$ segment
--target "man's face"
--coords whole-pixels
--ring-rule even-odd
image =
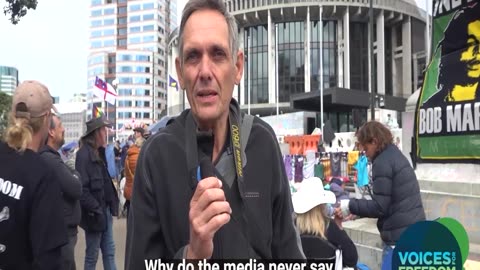
[[[224,119],[228,116],[228,109],[232,96],[234,85],[240,82],[243,70],[243,52],[233,52],[236,56],[237,61],[234,65],[229,40],[229,35],[227,23],[225,19],[220,13],[210,10],[201,10],[193,13],[187,21],[184,30],[183,38],[184,42],[183,53],[183,59],[176,59],[176,67],[179,78],[180,85],[187,91],[187,97],[194,115],[201,124],[209,125]]]
[[[467,73],[469,77],[474,78],[480,78],[480,20],[476,20],[468,24],[468,37],[466,50],[462,52],[461,57],[461,61],[466,62],[467,67],[468,71]]]
[[[64,134],[65,130],[61,121],[57,116],[52,116],[52,119],[54,123],[55,127],[55,128],[49,130],[49,136],[52,141],[57,148],[58,149],[65,143],[64,136]]]
[[[135,138],[139,138],[143,136],[142,135],[139,131],[135,131],[134,134]]]
[[[361,151],[365,151],[365,154],[369,160],[371,160],[375,157],[377,150],[378,147],[375,138],[372,142],[360,144],[360,149]]]

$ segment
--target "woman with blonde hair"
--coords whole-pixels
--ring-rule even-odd
[[[329,252],[322,249],[325,245],[325,239],[333,248],[342,250],[343,264],[344,267],[355,267],[357,263],[358,257],[357,251],[354,244],[342,227],[342,220],[337,218],[333,221],[329,216],[327,204],[333,204],[337,201],[333,192],[324,190],[322,181],[316,177],[304,179],[297,192],[293,194],[292,199],[294,210],[297,215],[296,221],[297,227],[301,235],[302,245],[305,256],[309,259],[317,259],[326,258],[330,256]]]
[[[61,255],[61,247],[67,243],[67,234],[64,222],[62,200],[59,183],[52,180],[53,172],[37,153],[39,149],[45,142],[47,137],[53,109],[52,99],[46,86],[36,81],[24,81],[17,88],[13,96],[9,123],[4,135],[4,141],[0,141],[0,269],[60,269]]]
[[[141,148],[145,140],[143,137],[137,137],[134,144],[129,148],[127,152],[127,156],[125,162],[125,175],[126,181],[125,179],[124,195],[127,202],[125,203],[127,210],[127,218],[128,216],[128,211],[132,193],[135,171],[138,157],[140,152],[140,148]]]

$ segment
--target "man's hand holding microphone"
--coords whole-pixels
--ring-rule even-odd
[[[190,202],[189,220],[190,224],[190,241],[187,247],[186,259],[207,259],[211,257],[213,253],[213,239],[216,232],[224,225],[230,221],[230,215],[232,211],[230,205],[226,199],[222,186],[222,182],[215,177],[213,163],[207,158],[200,160],[200,172],[201,176],[198,183],[193,196]]]

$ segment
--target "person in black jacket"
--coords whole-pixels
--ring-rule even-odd
[[[105,155],[105,150],[107,131],[106,127],[112,125],[105,119],[102,117],[90,119],[86,124],[87,130],[81,139],[81,146],[77,153],[75,168],[81,175],[83,191],[80,201],[82,212],[82,216],[80,225],[85,232],[86,244],[85,269],[95,269],[99,250],[101,247],[104,269],[109,270],[116,270],[115,261],[115,247],[112,228],[113,222],[112,215],[117,217],[118,213],[119,200],[117,193],[111,178],[108,173]]]
[[[68,243],[62,249],[62,265],[61,269],[68,270],[76,270],[74,252],[77,239],[78,226],[80,222],[81,215],[79,199],[82,193],[82,186],[78,172],[69,168],[63,161],[58,151],[64,143],[64,128],[60,119],[57,115],[53,115],[51,119],[48,134],[47,144],[41,148],[40,155],[43,159],[54,171],[54,179],[59,182],[63,199],[64,214],[68,237]]]
[[[298,233],[293,223],[290,190],[278,143],[271,127],[259,118],[241,114],[239,105],[232,97],[235,85],[241,82],[243,67],[243,52],[238,49],[238,36],[235,18],[227,12],[222,0],[191,0],[185,6],[179,33],[179,56],[175,62],[180,84],[186,92],[191,109],[185,111],[170,124],[148,139],[142,148],[137,164],[127,229],[127,242],[125,270],[145,269],[145,259],[185,258],[189,259],[254,258],[300,259],[304,258]]]
[[[362,199],[354,199],[349,201],[348,210],[352,213],[361,217],[378,218],[377,225],[381,237],[384,243],[384,259],[389,256],[400,236],[407,227],[419,221],[425,220],[425,214],[421,198],[419,185],[414,171],[407,159],[398,148],[393,143],[393,137],[389,129],[382,124],[376,121],[370,121],[363,125],[358,131],[356,135],[361,148],[372,163],[372,189],[371,194],[372,200]],[[342,216],[342,209],[336,209],[336,215]],[[343,212],[348,212],[346,208]]]
[[[304,253],[308,259],[324,259],[329,257],[328,252],[322,253],[323,244],[321,239],[326,240],[334,246],[342,251],[343,267],[355,267],[357,263],[358,257],[357,251],[354,243],[343,229],[342,223],[342,219],[337,217],[333,221],[327,214],[327,204],[336,204],[336,197],[334,193],[330,191],[324,190],[323,184],[320,178],[313,177],[303,180],[297,192],[293,193],[292,200],[294,209],[297,216],[296,223],[301,236]]]
[[[36,81],[24,81],[16,88],[12,101],[12,108],[8,126],[4,134],[4,141],[0,141],[0,269],[45,270],[61,270],[61,249],[67,242],[67,234],[64,219],[62,201],[59,183],[53,179],[53,171],[37,153],[40,147],[45,144],[48,132],[53,106],[51,97],[47,87]]]

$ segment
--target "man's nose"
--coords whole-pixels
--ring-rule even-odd
[[[211,80],[212,78],[212,67],[211,65],[212,63],[208,55],[204,55],[200,63],[199,70],[199,75],[201,80]]]

